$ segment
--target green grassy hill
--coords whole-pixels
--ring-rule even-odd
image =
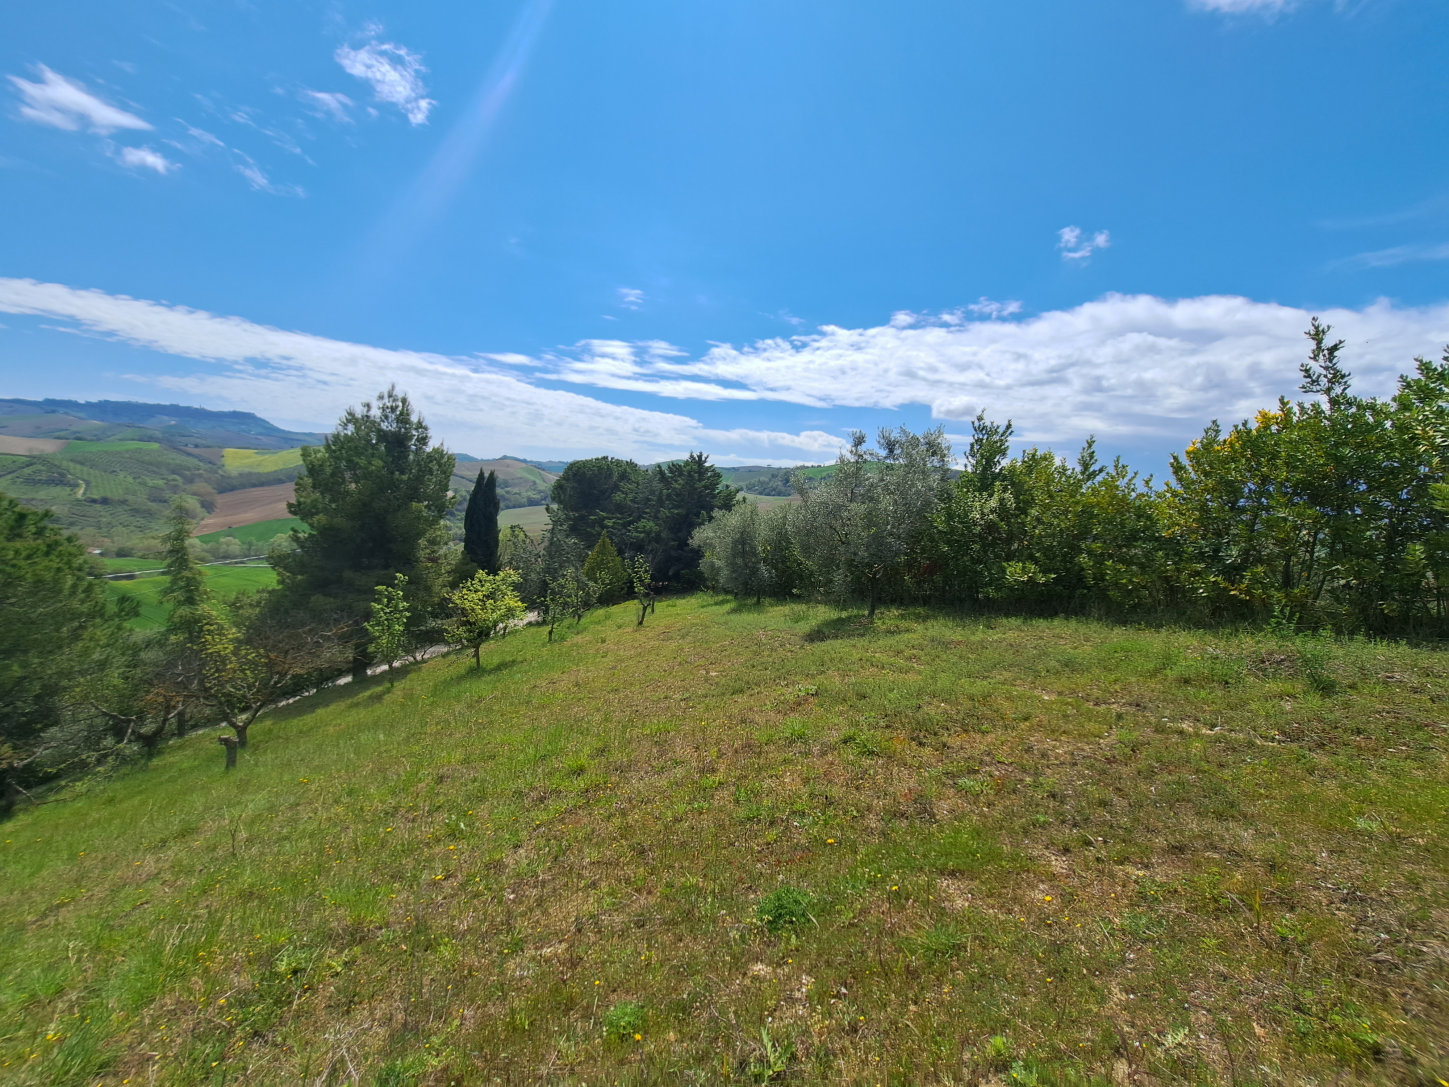
[[[170,611],[159,599],[169,579],[161,575],[125,580],[108,580],[108,593],[132,597],[138,601],[141,613],[130,624],[140,629],[158,629],[165,626]],[[204,568],[208,587],[219,597],[224,600],[244,591],[254,591],[275,587],[277,580],[276,572],[269,566],[210,566]]]
[[[222,464],[228,472],[251,472],[268,473],[301,466],[301,447],[276,451],[234,448],[222,449]]]
[[[531,536],[539,536],[548,528],[550,523],[545,505],[518,507],[501,511],[499,517],[500,531],[506,530],[510,525],[518,524]]]
[[[593,614],[550,646],[535,628],[487,645],[481,672],[460,655],[264,716],[232,775],[210,734],[171,744],[151,763],[0,826],[0,1078],[9,1084],[444,1083],[1437,1083],[1449,1068],[1449,957],[1443,953],[1449,820],[1444,654],[1361,642],[1277,641],[1055,621],[968,620],[898,612],[865,627],[857,615],[808,605],[747,607],[705,596],[664,601],[642,629],[627,606]]]
[[[226,537],[236,538],[245,548],[254,549],[254,553],[261,554],[277,535],[286,534],[293,530],[307,531],[305,524],[301,519],[288,517],[257,522],[249,525],[207,533],[195,537],[200,543],[209,544]]]
[[[498,479],[498,492],[501,504],[504,510],[532,506],[540,506],[547,502],[550,490],[558,474],[545,471],[532,464],[509,458],[487,461],[459,459],[451,483],[451,490],[460,497],[454,509],[454,519],[460,519],[480,471],[496,471]]]

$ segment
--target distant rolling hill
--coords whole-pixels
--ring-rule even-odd
[[[172,500],[183,494],[194,498],[197,536],[245,535],[248,547],[259,543],[246,530],[257,524],[283,532],[295,524],[285,509],[302,468],[302,446],[321,444],[323,434],[287,431],[251,413],[139,402],[0,398],[0,490],[31,505],[53,509],[57,523],[110,554],[153,548]],[[502,519],[537,533],[547,524],[544,510],[554,482],[569,462],[505,456],[488,460],[458,453],[450,487],[458,499],[449,520],[460,535],[462,514],[480,472],[496,471],[501,509],[520,512]],[[720,468],[725,480],[756,500],[778,501],[790,496],[791,468],[754,465]],[[829,467],[806,469],[806,474],[828,474]]]
[[[119,438],[155,441],[177,447],[239,447],[274,450],[321,442],[323,434],[286,431],[250,412],[220,411],[185,406],[126,401],[97,401],[0,399],[0,434],[27,437],[96,440]]]

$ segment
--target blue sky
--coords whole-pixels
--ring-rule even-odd
[[[1323,314],[1350,343],[1348,358],[1365,392],[1386,392],[1416,354],[1438,355],[1449,333],[1449,5],[1416,0],[1020,0],[1011,4],[522,0],[426,4],[236,0],[57,2],[7,10],[0,56],[0,395],[160,400],[255,411],[284,425],[328,430],[343,408],[396,381],[453,449],[483,455],[668,457],[701,447],[723,463],[828,461],[851,429],[901,424],[965,435],[977,410],[1013,420],[1024,439],[1072,452],[1091,431],[1102,449],[1155,471],[1213,417],[1235,420],[1295,389],[1308,315]]]

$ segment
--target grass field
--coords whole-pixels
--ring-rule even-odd
[[[518,524],[531,536],[540,536],[550,524],[545,505],[538,505],[502,510],[499,515],[500,530],[506,530],[509,525]]]
[[[111,580],[107,582],[108,592],[133,597],[140,604],[140,615],[130,624],[140,629],[158,629],[166,625],[168,608],[159,599],[168,579],[160,576],[140,577],[133,581]],[[277,584],[276,572],[269,566],[216,566],[205,568],[208,587],[224,600],[242,591],[253,591],[273,587]]]
[[[228,471],[237,472],[245,471],[262,473],[281,470],[301,465],[301,447],[277,451],[231,448],[223,449],[222,464]]]
[[[245,547],[260,549],[265,548],[276,535],[287,533],[294,529],[305,530],[305,523],[299,519],[290,517],[263,521],[236,528],[215,531],[197,536],[197,540],[203,543],[212,543],[224,537],[234,537]]]
[[[781,496],[759,495],[742,492],[742,496],[745,500],[761,509],[766,509],[783,504],[788,504],[798,501],[794,496]]]
[[[1449,1080],[1449,956],[1445,949],[1449,827],[1444,654],[1401,647],[1134,629],[1074,621],[969,620],[890,612],[869,627],[856,614],[808,605],[751,607],[704,596],[664,601],[642,629],[627,605],[593,614],[550,646],[536,627],[486,646],[482,671],[456,656],[277,711],[259,721],[239,771],[227,775],[210,734],[170,745],[150,764],[62,802],[23,811],[0,829],[6,891],[0,908],[0,1079],[16,1085],[285,1083],[1397,1084]]]
[[[134,557],[106,557],[98,559],[107,573],[120,573],[148,571],[162,569],[163,565],[160,559],[156,558]]]
[[[127,452],[141,450],[157,450],[162,448],[159,442],[132,440],[78,440],[67,443],[67,453]]]

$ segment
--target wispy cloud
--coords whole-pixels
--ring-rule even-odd
[[[229,150],[233,158],[233,167],[248,183],[253,190],[274,195],[301,197],[305,196],[305,191],[301,186],[273,182],[252,157],[234,148]]]
[[[179,164],[168,159],[161,153],[148,146],[136,147],[127,146],[111,150],[114,158],[123,165],[131,168],[152,170],[157,173],[164,175],[180,168]]]
[[[483,454],[591,455],[604,452],[650,460],[674,458],[694,449],[708,449],[716,461],[796,463],[831,459],[843,444],[842,435],[813,430],[794,433],[747,428],[709,427],[686,415],[617,405],[566,390],[542,388],[513,373],[526,358],[515,355],[463,358],[350,343],[172,305],[23,279],[0,279],[0,311],[65,322],[71,330],[207,364],[203,370],[179,376],[138,379],[301,425],[325,425],[343,410],[393,381],[408,392],[424,411],[435,431],[455,447]],[[631,347],[638,358],[676,358],[678,349],[656,343]],[[600,345],[601,357],[612,349]]]
[[[1433,262],[1449,260],[1449,242],[1433,244],[1407,244],[1358,254],[1339,263],[1364,268],[1387,268],[1409,263]]]
[[[342,45],[336,51],[333,56],[347,73],[371,85],[375,99],[397,106],[414,126],[425,124],[435,101],[428,96],[422,77],[427,70],[420,57],[399,44],[378,40],[382,29],[370,24],[365,33],[369,40],[359,48]]]
[[[323,92],[304,88],[299,93],[300,100],[315,115],[340,124],[353,124],[354,120],[350,112],[353,102],[351,98],[344,94],[336,92]]]
[[[320,425],[392,380],[410,392],[454,448],[575,456],[603,452],[657,460],[701,447],[725,461],[796,461],[829,459],[841,445],[839,434],[707,426],[686,414],[625,406],[548,385],[549,381],[647,394],[683,401],[776,401],[827,409],[892,409],[921,404],[942,421],[970,420],[982,408],[998,419],[1012,417],[1027,440],[1072,445],[1088,433],[1185,443],[1212,417],[1236,421],[1296,389],[1310,311],[1226,295],[1181,299],[1118,295],[1020,320],[964,319],[953,312],[863,328],[823,327],[814,333],[713,348],[697,357],[666,341],[593,339],[536,358],[508,352],[459,357],[344,342],[166,304],[22,279],[0,279],[0,312],[40,317],[67,329],[204,363],[175,377],[139,379],[302,425]],[[1417,354],[1435,354],[1449,339],[1449,303],[1413,309],[1380,302],[1361,309],[1326,309],[1318,314],[1348,340],[1356,387],[1366,394],[1386,394]]]
[[[983,296],[976,302],[966,306],[965,310],[978,317],[983,317],[993,320],[1011,317],[1020,314],[1023,309],[1023,304],[1020,300],[995,301]]]
[[[616,291],[619,305],[630,310],[639,310],[642,306],[645,299],[645,294],[641,289],[625,287],[618,287]]]
[[[19,115],[25,119],[68,131],[77,131],[83,128],[103,136],[118,130],[150,131],[153,126],[138,116],[111,104],[88,90],[80,83],[66,78],[43,65],[37,65],[40,82],[33,82],[12,74],[7,77],[16,88],[21,100]]]
[[[955,312],[928,317],[898,312],[886,325],[864,328],[822,327],[818,332],[736,346],[722,343],[694,360],[631,343],[589,341],[538,360],[543,372],[560,380],[687,399],[772,400],[819,408],[893,409],[922,404],[939,420],[966,420],[980,410],[1019,421],[1019,432],[1033,441],[1074,441],[1091,432],[1187,441],[1210,417],[1235,420],[1296,389],[1310,311],[1226,295],[1173,300],[1147,296],[1109,295],[1097,301],[1020,320],[964,320]],[[1449,342],[1449,303],[1414,310],[1380,302],[1361,310],[1329,309],[1319,314],[1351,343],[1350,364],[1364,392],[1385,394],[1414,358]]]
[[[1276,15],[1291,9],[1297,5],[1297,0],[1188,0],[1188,6],[1193,9],[1228,14]]]
[[[1111,244],[1110,232],[1106,230],[1096,231],[1089,240],[1084,240],[1084,232],[1078,226],[1068,226],[1058,231],[1058,248],[1064,261],[1085,261],[1097,250],[1109,248]]]

